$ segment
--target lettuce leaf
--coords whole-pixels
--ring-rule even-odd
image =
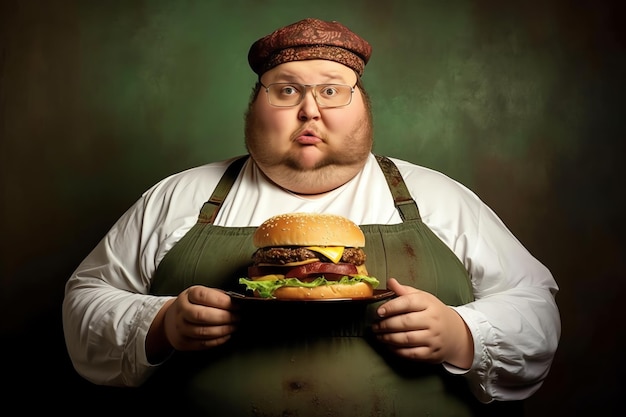
[[[287,278],[275,280],[260,280],[256,281],[246,278],[240,278],[239,283],[246,286],[246,290],[257,291],[259,296],[263,298],[272,298],[275,290],[282,287],[303,287],[312,288],[323,285],[329,285],[344,284],[351,285],[362,282],[368,283],[375,289],[379,284],[379,280],[373,277],[362,275],[356,275],[354,276],[345,276],[337,281],[328,281],[322,276],[317,278],[311,282],[303,282],[296,278]]]

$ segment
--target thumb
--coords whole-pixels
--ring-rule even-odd
[[[399,296],[415,292],[419,291],[414,288],[400,284],[398,280],[394,278],[389,278],[387,281],[387,288],[395,293]]]

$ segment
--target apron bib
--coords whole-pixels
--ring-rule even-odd
[[[241,302],[241,327],[229,342],[218,348],[200,352],[176,352],[151,378],[143,387],[162,403],[167,401],[179,411],[185,406],[192,415],[235,416],[460,416],[484,415],[484,407],[471,395],[463,378],[448,374],[441,366],[405,360],[389,353],[368,332],[375,310],[382,302],[280,302],[263,300]],[[393,225],[360,225],[366,237],[367,266],[369,273],[381,280],[380,288],[386,288],[386,277],[397,277],[400,282],[432,293],[448,305],[460,305],[473,301],[471,284],[465,268],[451,250],[421,221],[418,209],[394,164],[386,158],[378,157],[404,223]],[[197,224],[167,253],[155,273],[151,293],[161,295],[176,295],[191,285],[199,284],[243,293],[237,278],[245,276],[255,248],[250,240],[256,227],[215,227],[212,222],[246,158],[242,157],[232,164],[201,211]]]

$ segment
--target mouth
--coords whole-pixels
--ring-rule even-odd
[[[305,129],[295,134],[295,141],[298,143],[307,145],[316,144],[324,141],[323,140],[318,133],[311,129]]]

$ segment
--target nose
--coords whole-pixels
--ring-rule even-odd
[[[302,100],[298,114],[298,118],[303,121],[312,119],[316,119],[320,117],[320,111],[315,97],[315,93],[313,88],[308,87]]]

